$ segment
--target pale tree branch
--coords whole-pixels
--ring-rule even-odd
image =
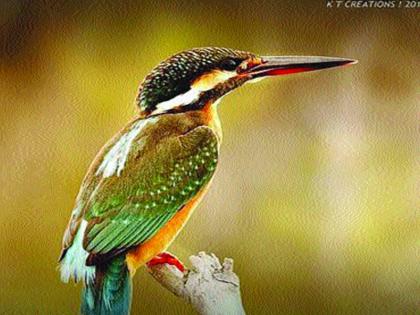
[[[233,271],[233,260],[229,258],[225,258],[222,266],[218,258],[213,254],[209,255],[201,251],[198,255],[194,255],[189,258],[192,266],[190,270],[181,271],[173,265],[165,264],[161,264],[149,266],[148,270],[153,277],[163,286],[170,291],[192,305],[200,315],[244,315],[245,313],[242,303],[240,293],[240,285],[238,276]]]

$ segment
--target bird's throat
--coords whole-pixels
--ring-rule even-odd
[[[209,102],[202,110],[205,115],[205,117],[207,124],[215,133],[218,139],[219,145],[220,146],[222,139],[223,134],[222,133],[221,123],[219,118],[218,111],[218,104],[220,101],[220,99],[213,102]]]

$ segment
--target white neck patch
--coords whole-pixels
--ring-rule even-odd
[[[212,89],[220,83],[224,82],[233,77],[237,75],[236,71],[230,71],[214,70],[214,71],[204,74],[192,83],[189,90],[182,94],[178,95],[171,99],[157,104],[156,108],[153,114],[158,114],[163,113],[180,106],[185,106],[191,104],[195,102],[199,99],[201,93]]]

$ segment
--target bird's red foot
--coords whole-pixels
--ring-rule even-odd
[[[164,252],[159,254],[148,262],[147,261],[147,265],[149,268],[156,265],[163,264],[167,264],[175,266],[176,268],[182,272],[184,272],[185,268],[183,264],[174,256],[166,252]]]

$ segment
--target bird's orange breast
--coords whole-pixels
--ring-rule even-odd
[[[126,259],[127,265],[132,275],[134,275],[135,271],[154,257],[167,249],[188,220],[193,211],[202,198],[209,185],[207,185],[180,210],[176,213],[172,219],[168,222],[150,239],[128,252]]]

